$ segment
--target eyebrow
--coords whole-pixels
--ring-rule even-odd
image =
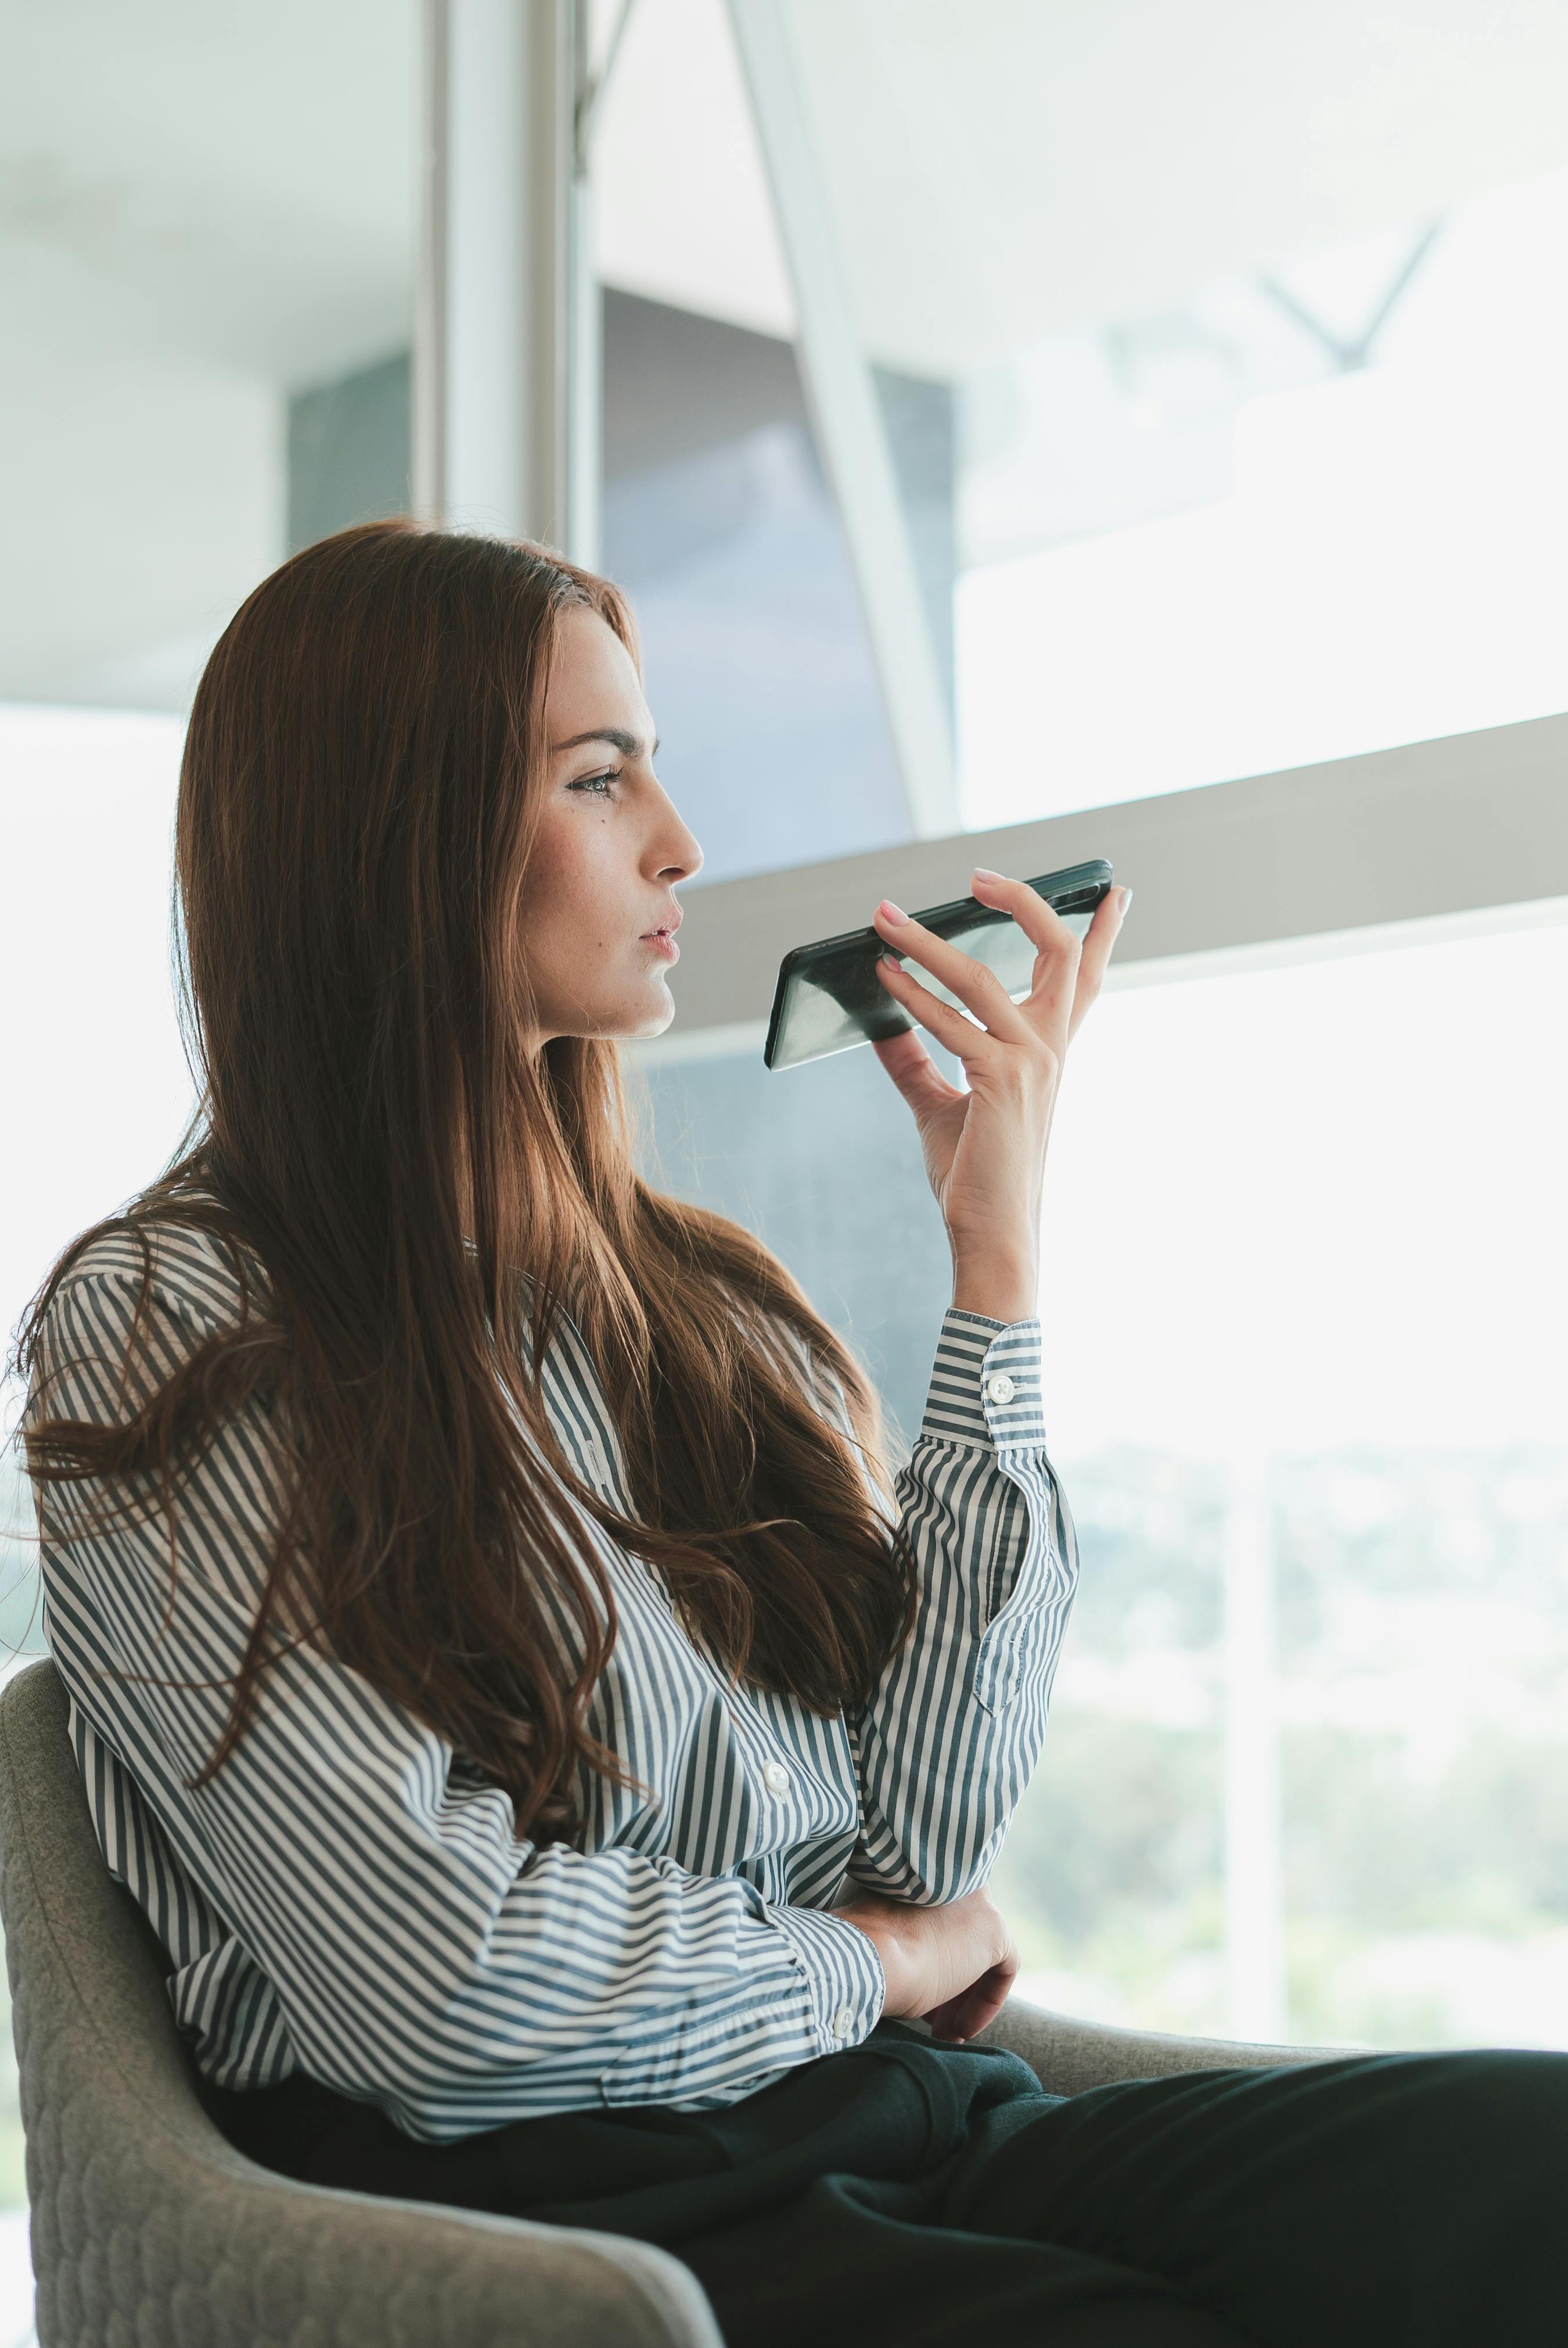
[[[641,737],[621,729],[606,726],[591,729],[552,745],[552,754],[558,754],[596,741],[607,742],[625,757],[635,757],[643,750]],[[660,747],[659,740],[656,736],[647,755],[655,755]]]

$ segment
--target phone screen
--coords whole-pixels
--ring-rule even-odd
[[[764,1057],[769,1069],[779,1070],[901,1033],[914,1023],[885,990],[876,973],[876,960],[886,948],[876,932],[869,927],[795,949],[782,963]],[[970,896],[926,910],[914,918],[994,971],[1014,998],[1028,993],[1036,949],[1013,920]],[[1099,860],[1035,879],[1030,884],[1079,935],[1084,934],[1113,877],[1109,861]],[[956,1000],[910,956],[902,956],[941,1000]]]

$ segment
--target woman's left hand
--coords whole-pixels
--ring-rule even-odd
[[[876,964],[881,983],[911,1016],[960,1061],[968,1088],[961,1091],[942,1078],[917,1035],[910,1031],[874,1047],[915,1116],[932,1187],[947,1224],[954,1262],[954,1305],[1009,1323],[1037,1312],[1041,1189],[1046,1150],[1067,1045],[1098,994],[1132,891],[1115,888],[1102,902],[1081,944],[1055,911],[1026,884],[979,869],[972,891],[981,902],[1009,913],[1037,948],[1030,994],[1016,1005],[994,972],[884,901],[873,920],[886,943],[938,979],[973,1016],[944,1003],[889,955]]]

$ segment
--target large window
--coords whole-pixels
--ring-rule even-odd
[[[842,249],[858,335],[869,357],[949,386],[957,417],[958,700],[964,819],[987,826],[1557,712],[1568,702],[1568,596],[1557,551],[1568,525],[1568,459],[1558,421],[1568,400],[1568,127],[1556,98],[1568,71],[1568,19],[1554,0],[1442,0],[1261,10],[1242,0],[969,7],[956,0],[892,10],[873,0],[787,0],[781,13]]]
[[[1559,1214],[1568,1138],[1555,1070],[1568,997],[1568,607],[1557,551],[1568,517],[1560,415],[1568,391],[1568,139],[1553,106],[1568,38],[1557,9],[1331,7],[1293,23],[1220,1],[1174,11],[691,0],[669,17],[659,123],[680,160],[606,265],[635,273],[663,227],[684,303],[794,333],[866,605],[886,699],[924,664],[954,711],[953,781],[945,826],[900,747],[915,844],[863,852],[694,894],[676,1030],[648,1058],[654,1159],[675,1184],[755,1223],[866,1356],[904,1429],[914,1426],[947,1267],[903,1113],[866,1054],[769,1078],[758,1056],[774,964],[786,945],[862,921],[883,891],[917,904],[961,889],[968,854],[1021,871],[1111,851],[1139,893],[1118,982],[1081,1045],[1055,1148],[1044,1294],[1053,1449],[1080,1520],[1085,1572],[1045,1758],[1003,1862],[1034,1991],[1055,2003],[1131,2022],[1376,2044],[1564,2042],[1568,1397],[1558,1342],[1568,1291]],[[915,385],[947,432],[946,618],[934,625],[931,513],[908,489],[912,407],[894,384]],[[723,144],[697,93],[723,80],[733,43],[758,128],[758,154]],[[868,393],[897,499],[892,522],[837,469],[866,447]],[[725,169],[735,197],[708,235],[692,190]],[[619,171],[648,180],[628,82]],[[896,623],[911,577],[926,603],[925,631]]]
[[[1568,1314],[1568,1094],[1548,1080],[1568,1018],[1568,925],[1559,923],[1112,994],[1086,1033],[1062,1110],[1048,1215],[1046,1302],[1055,1448],[1082,1523],[1085,1583],[1059,1694],[1058,1742],[1019,1823],[1008,1874],[1057,2002],[1204,2025],[1382,2045],[1568,2039],[1568,1376],[1559,1334]]]
[[[608,283],[753,334],[799,337],[822,449],[873,604],[884,692],[953,716],[956,768],[944,824],[912,793],[918,829],[991,826],[1549,714],[1568,704],[1568,599],[1555,550],[1568,523],[1568,462],[1556,420],[1568,398],[1568,327],[1559,293],[1568,252],[1568,134],[1556,97],[1568,68],[1568,21],[1553,0],[1498,10],[1481,0],[1261,11],[1242,0],[1056,6],[838,0],[669,0],[633,11],[595,148],[600,265]],[[875,509],[876,467],[837,337],[852,349],[876,404],[901,519]],[[902,571],[917,589],[925,628],[898,623]]]

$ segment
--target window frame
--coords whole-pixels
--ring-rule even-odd
[[[1028,878],[1103,855],[1136,895],[1116,960],[1122,982],[1182,975],[1196,958],[1338,938],[1347,948],[1371,932],[1533,907],[1545,916],[1568,895],[1568,715],[1541,718],[986,830],[968,831],[692,888],[688,893],[670,1053],[733,1048],[770,1011],[778,963],[793,945],[865,924],[884,894],[912,909],[958,894],[977,862]]]

